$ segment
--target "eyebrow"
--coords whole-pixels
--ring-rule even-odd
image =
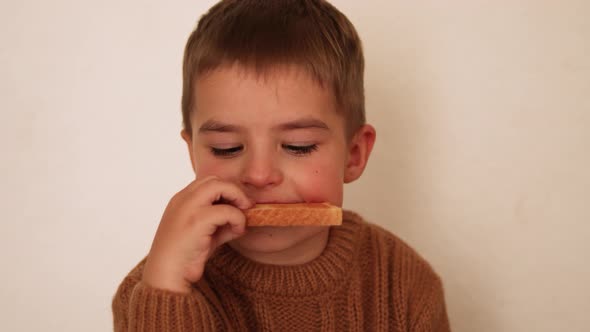
[[[277,125],[273,129],[282,131],[286,131],[300,129],[318,129],[330,131],[330,129],[326,123],[320,120],[313,118],[304,118],[296,120]],[[224,123],[216,120],[211,119],[202,124],[199,129],[199,133],[214,132],[241,132],[245,130],[245,128],[241,126]]]
[[[199,129],[199,133],[212,132],[238,132],[242,130],[243,130],[243,128],[239,126],[232,125],[224,123],[214,120],[209,120],[204,123],[203,123]]]
[[[280,130],[288,130],[303,129],[312,128],[326,130],[331,130],[326,123],[320,120],[313,118],[304,118],[285,123],[279,125],[276,127]]]

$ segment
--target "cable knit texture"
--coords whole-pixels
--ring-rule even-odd
[[[305,264],[293,266],[284,266],[261,264],[245,258],[226,245],[219,248],[206,265],[204,277],[193,286],[191,293],[183,294],[151,288],[140,282],[145,259],[138,264],[121,283],[113,300],[114,328],[116,332],[135,331],[319,331],[450,331],[441,280],[426,261],[396,236],[376,225],[368,223],[355,213],[345,210],[342,226],[332,226],[326,248],[318,258]]]

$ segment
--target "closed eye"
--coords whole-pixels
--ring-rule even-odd
[[[238,146],[234,147],[223,149],[212,147],[210,148],[212,153],[217,156],[225,157],[232,156],[240,152],[243,148],[243,146]]]
[[[307,145],[302,146],[296,145],[287,145],[285,144],[281,146],[285,149],[290,153],[297,155],[306,155],[310,154],[318,149],[318,148],[317,144]]]

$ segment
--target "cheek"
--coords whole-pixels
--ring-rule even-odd
[[[227,167],[227,160],[219,160],[205,154],[206,155],[200,155],[197,157],[196,168],[196,178],[199,179],[214,175],[219,177],[223,179],[229,179],[233,178],[235,171],[236,167]]]
[[[343,198],[343,186],[342,169],[337,167],[336,163],[330,162],[311,165],[307,172],[295,172],[296,176],[292,178],[296,185],[298,193],[305,201],[312,202],[329,202],[334,205],[341,206]]]

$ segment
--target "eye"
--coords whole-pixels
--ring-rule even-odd
[[[318,149],[318,148],[317,144],[313,144],[311,145],[300,146],[298,145],[282,145],[283,148],[287,150],[291,153],[297,155],[306,155],[310,154]]]
[[[227,148],[223,149],[212,147],[210,148],[212,153],[216,156],[225,157],[230,157],[235,155],[240,152],[243,148],[243,146],[237,146],[235,147]]]

